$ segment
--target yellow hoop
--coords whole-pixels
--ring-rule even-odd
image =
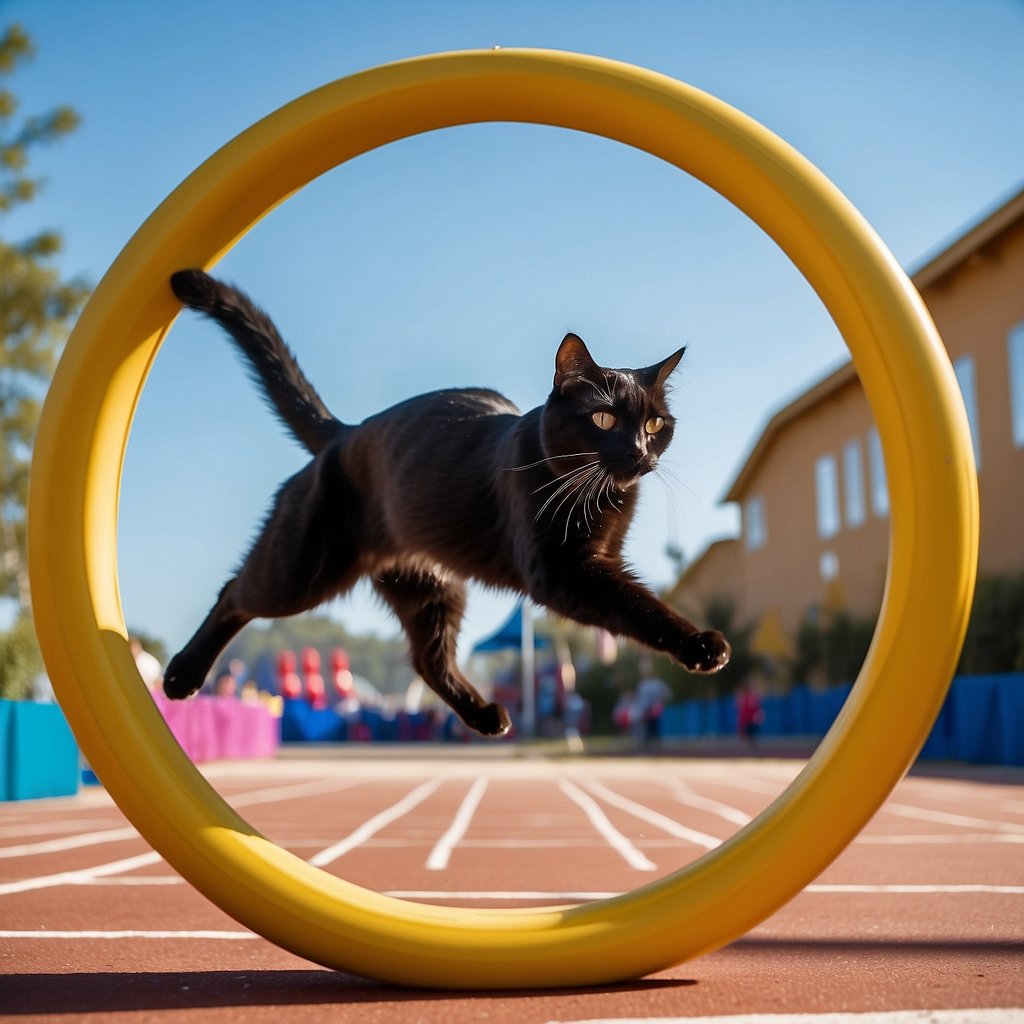
[[[240,922],[291,951],[330,967],[410,985],[501,988],[600,984],[653,972],[723,945],[768,916],[817,875],[861,829],[914,759],[940,707],[962,643],[976,570],[978,515],[974,465],[966,418],[948,359],[922,302],[885,247],[841,194],[807,161],[760,125],[712,97],[662,75],[607,60],[559,52],[502,50],[435,55],[373,69],[328,85],[285,106],[236,138],[191,175],[148,219],[103,278],[70,339],[48,396],[36,448],[30,500],[30,557],[37,629],[49,672],[83,750],[127,818],[187,880]],[[408,903],[373,893],[322,872],[258,835],[208,786],[175,743],[137,676],[128,648],[116,572],[116,508],[130,423],[150,365],[179,308],[167,280],[179,267],[210,266],[267,212],[314,177],[376,146],[441,127],[489,121],[529,122],[581,130],[629,144],[673,163],[719,191],[771,235],[812,284],[849,344],[882,436],[891,491],[892,525],[890,566],[881,620],[860,677],[841,715],[799,778],[767,811],[722,846],[676,874],[621,897],[578,907],[516,911],[452,909]]]

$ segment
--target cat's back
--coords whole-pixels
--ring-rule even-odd
[[[419,421],[433,424],[454,426],[460,423],[484,421],[493,416],[520,416],[520,411],[511,401],[495,390],[484,388],[450,388],[430,392],[407,399],[363,421],[368,425],[396,424],[402,426]]]
[[[345,445],[345,461],[358,478],[379,482],[417,482],[422,490],[428,481],[435,482],[447,474],[465,480],[469,477],[490,475],[492,462],[508,433],[521,418],[518,408],[498,392],[483,388],[460,388],[434,391],[410,398],[369,417],[349,432]]]
[[[461,388],[434,391],[408,399],[370,417],[359,426],[359,432],[372,438],[376,444],[385,446],[393,457],[400,457],[419,451],[432,452],[436,458],[450,450],[492,445],[496,437],[521,415],[518,408],[500,393],[486,388]]]

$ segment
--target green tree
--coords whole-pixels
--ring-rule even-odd
[[[835,685],[853,682],[858,675],[873,637],[876,621],[874,617],[857,617],[844,610],[832,613],[805,617],[799,626],[796,638],[796,651],[790,666],[790,673],[793,683]]]
[[[958,671],[964,674],[984,674],[1024,671],[1024,573],[1014,576],[983,576],[978,579],[967,633]]]
[[[54,262],[62,247],[59,233],[50,229],[16,241],[4,236],[3,218],[17,207],[36,198],[44,182],[29,173],[29,156],[33,147],[60,139],[76,128],[80,118],[70,107],[62,106],[42,115],[20,116],[17,98],[2,82],[35,53],[31,39],[19,25],[9,26],[0,37],[0,340],[0,595],[16,602],[19,618],[9,635],[0,637],[0,651],[13,650],[18,656],[0,655],[0,695],[24,695],[27,689],[26,674],[39,671],[38,653],[26,656],[24,641],[30,606],[25,550],[29,463],[43,395],[71,322],[89,292],[81,281],[64,281]]]

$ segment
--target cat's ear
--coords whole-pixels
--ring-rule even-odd
[[[555,388],[560,388],[568,381],[575,378],[586,377],[589,372],[598,369],[597,365],[591,356],[582,339],[570,332],[563,339],[556,354],[554,384]]]
[[[638,371],[638,375],[646,387],[651,388],[663,386],[680,361],[686,350],[685,346],[661,362]]]

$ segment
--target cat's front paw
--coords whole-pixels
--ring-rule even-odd
[[[204,680],[202,674],[196,674],[180,656],[173,657],[165,672],[163,682],[163,691],[170,699],[181,700],[187,698],[199,690]]]
[[[469,725],[482,735],[489,737],[500,737],[506,735],[511,729],[511,720],[505,708],[495,703],[491,703],[479,708],[466,720]]]
[[[687,671],[695,673],[716,673],[727,665],[731,656],[731,647],[723,634],[716,629],[692,635],[685,640],[677,659]]]

